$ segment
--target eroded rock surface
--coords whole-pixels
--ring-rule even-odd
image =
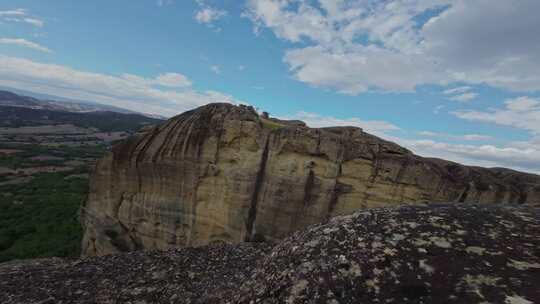
[[[234,303],[538,303],[540,299],[540,289],[537,284],[540,278],[540,209],[492,207],[476,205],[442,205],[375,209],[333,219],[329,223],[318,225],[284,240],[262,259],[249,280],[243,284],[241,291],[234,298]]]
[[[140,251],[76,260],[51,259],[0,264],[0,303],[265,303],[519,303],[540,303],[540,208],[522,206],[476,205],[460,203],[378,208],[338,217],[296,233],[274,246],[262,243],[248,243],[144,252]]]
[[[341,127],[317,129],[307,128],[300,122],[260,117],[252,108],[227,104],[211,104],[175,117],[164,124],[132,138],[114,148],[112,152],[98,163],[91,179],[89,198],[82,208],[81,217],[84,228],[83,251],[84,255],[98,255],[140,249],[166,249],[174,247],[198,246],[217,242],[236,243],[247,240],[279,240],[298,230],[336,215],[348,214],[359,209],[427,201],[533,204],[540,204],[540,176],[503,169],[488,169],[464,166],[443,160],[422,158],[399,146],[366,133],[359,128]]]

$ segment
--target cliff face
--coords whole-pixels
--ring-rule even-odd
[[[426,201],[540,204],[540,176],[503,169],[488,169],[464,166],[443,160],[422,158],[395,144],[365,133],[360,128],[342,127],[315,129],[307,128],[300,122],[279,121],[260,117],[251,107],[224,104],[211,104],[172,118],[168,122],[115,147],[110,154],[98,162],[90,183],[90,195],[81,210],[81,218],[84,228],[83,255],[97,255],[136,249],[164,249],[172,247],[198,246],[215,242],[237,243],[243,241],[280,240],[292,232],[335,215],[346,214],[358,209]]]

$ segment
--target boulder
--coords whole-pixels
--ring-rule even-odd
[[[210,104],[181,114],[114,147],[110,153],[98,162],[91,178],[89,195],[81,210],[81,220],[84,228],[83,255],[99,255],[139,249],[161,249],[206,245],[214,243],[238,243],[244,241],[278,241],[301,229],[337,215],[349,214],[356,210],[407,203],[415,204],[427,201],[529,204],[540,204],[540,176],[503,169],[489,169],[465,166],[438,159],[423,158],[400,146],[369,134],[356,127],[309,128],[300,123],[260,117],[252,107],[227,104]]]
[[[274,245],[266,243],[217,244],[192,248],[179,248],[162,251],[138,251],[77,259],[46,259],[30,261],[17,261],[0,264],[0,303],[191,303],[261,303],[265,304],[284,303],[491,303],[525,304],[540,302],[540,207],[452,203],[376,208],[336,217],[298,232]]]

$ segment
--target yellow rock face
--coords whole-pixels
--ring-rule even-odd
[[[306,128],[302,123],[263,119],[250,107],[221,104],[211,104],[172,118],[168,122],[115,147],[111,153],[98,162],[90,182],[90,194],[81,209],[81,220],[84,226],[83,255],[98,255],[138,249],[164,249],[172,247],[197,246],[217,242],[235,242],[280,239],[297,230],[339,214],[345,214],[360,209],[396,204],[432,201],[498,203],[540,203],[540,177],[504,169],[486,169],[464,166],[443,160],[422,158],[399,146],[368,134],[357,128],[347,127],[316,129]]]

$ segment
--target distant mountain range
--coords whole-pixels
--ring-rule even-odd
[[[165,117],[138,112],[114,106],[100,104],[96,102],[72,100],[56,96],[31,92],[23,90],[4,87],[0,86],[0,106],[15,106],[34,109],[44,109],[56,111],[65,111],[75,113],[97,112],[101,112],[105,111],[126,114],[137,114],[158,119],[165,119]]]
[[[159,124],[165,120],[153,117],[140,113],[111,106],[89,103],[69,101],[45,100],[33,97],[20,95],[9,91],[0,90],[0,127],[12,127],[35,126],[65,124],[69,124],[85,128],[96,128],[103,131],[122,131],[135,132],[144,126]]]

